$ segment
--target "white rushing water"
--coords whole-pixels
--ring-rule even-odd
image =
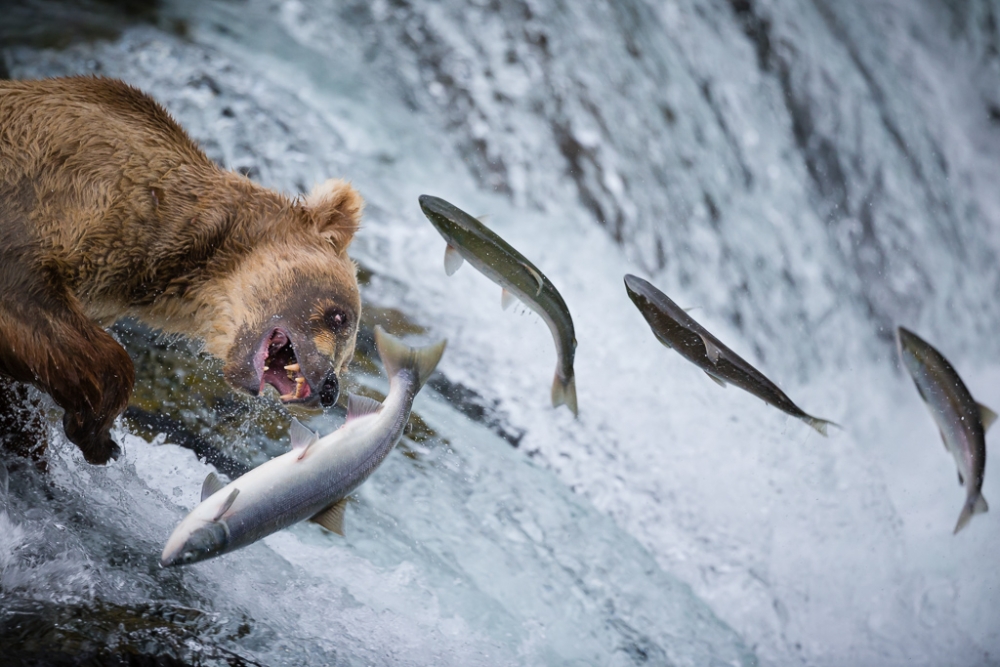
[[[6,66],[18,78],[85,72],[121,77],[158,98],[218,162],[294,194],[331,175],[350,178],[369,202],[352,254],[376,274],[364,295],[368,302],[399,309],[450,343],[440,369],[448,379],[477,391],[506,430],[522,434],[517,450],[425,389],[415,409],[442,437],[391,455],[348,509],[346,541],[301,525],[227,557],[182,570],[158,571],[154,560],[173,526],[192,505],[207,468],[186,450],[128,439],[125,460],[106,469],[87,467],[70,447],[54,452],[49,481],[20,470],[11,474],[10,512],[0,515],[0,593],[21,604],[168,601],[213,613],[209,640],[263,664],[569,664],[1000,665],[999,512],[978,516],[957,537],[950,534],[965,496],[928,413],[894,359],[890,335],[902,323],[933,342],[953,362],[978,401],[1000,408],[998,227],[999,55],[995,3],[764,1],[454,3],[308,0],[189,3],[178,0],[160,7],[159,27],[133,26],[115,38],[54,50],[8,47]],[[423,193],[438,195],[475,214],[489,214],[491,226],[543,270],[562,292],[576,324],[579,418],[547,406],[555,353],[547,328],[531,313],[501,311],[499,289],[467,266],[448,279],[442,268],[444,244],[415,204]],[[844,425],[827,439],[738,389],[722,389],[654,339],[621,285],[626,272],[647,276],[714,333],[777,382],[804,410]],[[987,464],[984,496],[1000,499],[1000,466]]]

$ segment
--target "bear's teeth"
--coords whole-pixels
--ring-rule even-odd
[[[298,363],[287,365],[283,368],[287,371],[298,372],[300,369],[300,364]]]
[[[295,400],[296,399],[301,398],[303,388],[305,385],[305,378],[300,376],[295,379],[295,390],[286,394],[281,395],[280,398],[283,401]]]

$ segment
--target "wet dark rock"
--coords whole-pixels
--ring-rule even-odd
[[[116,38],[125,28],[138,23],[156,23],[160,2],[156,0],[5,0],[1,10],[4,19],[0,23],[0,46],[28,45],[45,48],[64,48],[74,43]]]
[[[0,611],[0,654],[4,667],[61,667],[65,666],[150,667],[201,666],[210,667],[249,667],[259,664],[222,645],[239,638],[250,630],[246,622],[221,624],[211,615],[195,609],[162,603],[156,603],[131,606],[97,602],[93,604],[63,606],[48,604],[22,605]]]

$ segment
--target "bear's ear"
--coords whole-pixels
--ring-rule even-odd
[[[314,188],[305,200],[304,205],[310,212],[320,234],[328,239],[338,252],[342,252],[346,249],[360,225],[360,220],[364,202],[360,194],[346,181],[338,179],[330,179]]]

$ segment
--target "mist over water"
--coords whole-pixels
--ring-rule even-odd
[[[0,599],[7,618],[48,616],[75,642],[71,618],[112,609],[103,640],[107,645],[159,641],[185,660],[207,664],[544,664],[980,665],[1000,663],[999,520],[996,508],[951,536],[964,497],[930,416],[893,356],[892,333],[902,323],[942,350],[980,403],[1000,408],[1000,263],[1000,90],[997,4],[893,1],[459,2],[165,1],[154,12],[50,49],[46,39],[5,39],[4,63],[14,79],[89,72],[122,78],[158,99],[217,162],[293,195],[332,175],[349,178],[369,202],[352,254],[371,275],[362,292],[367,307],[395,309],[450,345],[439,369],[449,383],[475,392],[477,422],[438,385],[425,389],[414,407],[433,435],[406,439],[359,491],[347,511],[345,540],[302,524],[233,554],[188,569],[160,570],[156,560],[171,529],[195,503],[208,467],[187,450],[126,434],[125,458],[105,469],[86,466],[73,447],[52,445],[47,475],[14,465],[0,511]],[[419,212],[418,195],[437,195],[478,216],[543,270],[564,296],[576,322],[579,419],[548,406],[556,353],[545,325],[526,310],[501,311],[499,288],[466,266],[448,279],[443,269],[444,242]],[[827,439],[736,388],[723,389],[654,339],[621,285],[625,272],[648,278],[809,412],[844,425]],[[983,495],[1000,508],[1000,468],[988,460]]]

